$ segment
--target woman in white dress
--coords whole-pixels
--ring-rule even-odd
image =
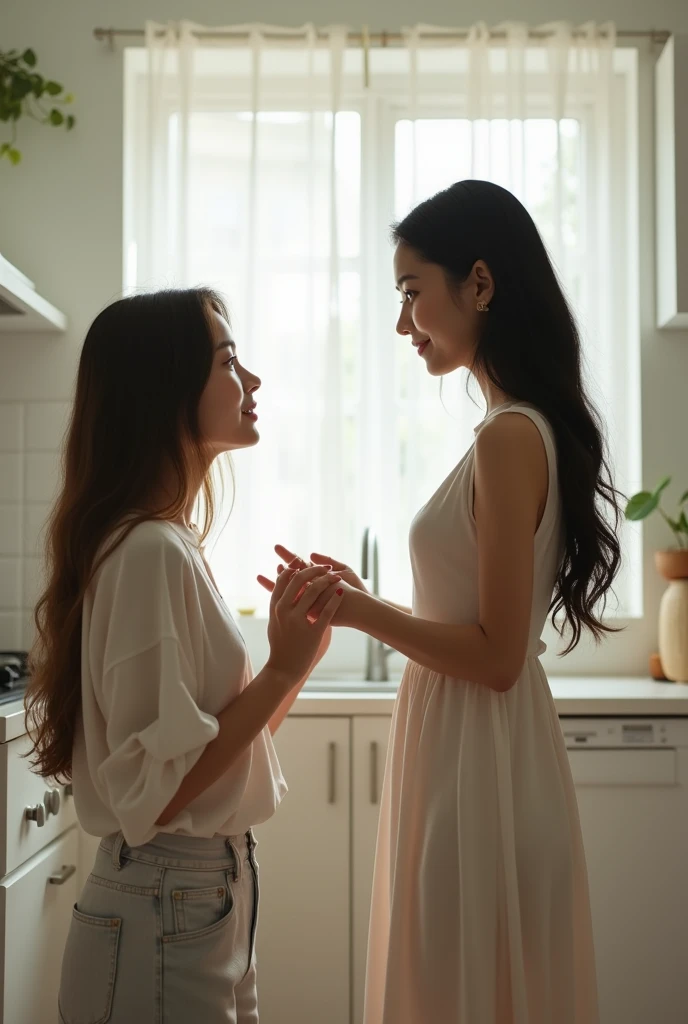
[[[596,1024],[598,1017],[595,966],[586,869],[575,793],[560,724],[539,656],[545,648],[539,637],[550,612],[568,632],[568,652],[586,629],[598,640],[611,628],[601,620],[602,604],[620,565],[617,498],[605,458],[601,424],[582,386],[579,334],[536,228],[523,206],[508,191],[490,183],[465,180],[419,205],[395,229],[395,281],[403,299],[397,332],[412,344],[434,377],[467,366],[481,386],[488,407],[474,444],[415,517],[409,538],[414,585],[412,612],[371,596],[347,565],[314,553],[312,562],[333,564],[348,585],[334,623],[355,627],[396,648],[409,659],[394,709],[381,810],[372,901],[364,1024]],[[290,568],[302,564],[287,548],[276,548]]]
[[[100,313],[90,328],[81,353],[72,418],[66,443],[64,480],[48,529],[49,583],[36,611],[40,638],[32,653],[33,678],[27,698],[35,767],[43,777],[72,780],[76,811],[85,832],[103,837],[91,873],[75,907],[64,954],[58,1016],[62,1024],[102,1021],[111,1024],[258,1024],[254,949],[258,907],[258,877],[252,828],[272,815],[286,790],[271,739],[308,674],[329,643],[329,622],[342,597],[337,575],[317,566],[281,579],[271,599],[269,628],[270,656],[263,670],[253,677],[245,645],[204,559],[202,543],[212,520],[211,464],[220,453],[257,444],[255,396],[261,380],[240,364],[222,300],[206,288],[138,295],[116,302]],[[206,524],[200,533],[191,523],[199,490],[206,494]]]

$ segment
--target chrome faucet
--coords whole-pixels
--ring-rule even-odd
[[[370,527],[366,527],[363,534],[361,569],[361,575],[363,579],[368,581],[373,595],[379,598],[379,561],[378,544],[376,535]],[[387,664],[387,658],[393,649],[371,636],[366,634],[366,668],[365,681],[374,682],[385,682],[389,680]]]

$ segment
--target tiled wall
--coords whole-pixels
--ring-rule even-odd
[[[57,488],[60,462],[60,450],[69,411],[68,402],[0,402],[0,649],[27,649],[32,642],[33,632],[32,610],[41,586],[43,527]]]

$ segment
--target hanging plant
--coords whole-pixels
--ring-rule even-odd
[[[71,129],[75,123],[74,115],[63,113],[60,107],[70,104],[73,99],[72,95],[64,92],[64,87],[58,82],[45,79],[34,70],[37,62],[36,55],[30,48],[20,54],[18,50],[0,51],[0,122],[6,122],[11,128],[11,139],[0,143],[0,158],[7,157],[14,166],[20,162],[21,154],[16,145],[17,122],[23,116],[28,116],[44,124]]]

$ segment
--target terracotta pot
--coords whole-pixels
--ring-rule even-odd
[[[649,660],[649,670],[651,678],[656,681],[667,681],[667,678],[664,672],[659,654],[655,652],[650,655]]]
[[[675,549],[655,551],[655,564],[658,571],[666,580],[684,579],[688,579],[688,548],[684,549]]]
[[[668,679],[675,682],[688,683],[688,550],[684,549],[655,552],[655,561],[658,571],[670,582],[660,602],[659,619],[659,654],[663,671]]]

